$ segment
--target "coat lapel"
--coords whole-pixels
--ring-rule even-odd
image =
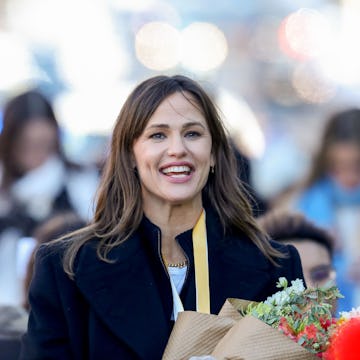
[[[136,235],[117,248],[112,250],[110,257],[113,263],[105,263],[97,258],[95,244],[89,244],[83,248],[79,256],[78,266],[76,272],[76,283],[94,311],[115,335],[129,346],[141,358],[148,359],[157,353],[160,359],[170,332],[169,315],[166,314],[159,293],[158,286],[154,280],[153,274],[147,265],[148,261],[146,254],[140,245],[140,238]]]

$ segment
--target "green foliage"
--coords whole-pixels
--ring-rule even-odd
[[[286,278],[279,278],[277,285],[278,288],[282,289],[264,301],[259,303],[251,303],[246,309],[242,311],[242,315],[251,315],[261,320],[270,326],[278,329],[301,345],[313,353],[318,354],[324,351],[329,343],[330,331],[335,322],[331,311],[332,307],[331,303],[342,296],[336,286],[328,284],[323,287],[305,289],[302,280],[292,281],[290,287]]]

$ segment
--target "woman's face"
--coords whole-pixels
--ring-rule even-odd
[[[56,128],[45,119],[41,118],[37,118],[27,123],[19,134],[14,143],[13,150],[13,157],[17,168],[20,173],[25,173],[38,167],[44,163],[50,156],[56,153],[57,135]]]
[[[360,185],[360,151],[359,147],[355,144],[344,142],[336,143],[331,146],[328,151],[328,162],[329,166],[330,174],[337,183],[341,186],[346,189],[351,189],[356,187]]]
[[[150,119],[140,137],[134,141],[133,150],[136,166],[140,179],[144,208],[151,209],[156,205],[193,203],[201,205],[201,192],[207,182],[210,166],[214,165],[212,153],[212,138],[206,121],[202,113],[195,107],[180,93],[174,93],[163,101]]]

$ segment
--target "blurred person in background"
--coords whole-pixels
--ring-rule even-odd
[[[86,168],[68,161],[62,149],[59,125],[51,105],[44,95],[37,91],[28,91],[12,98],[5,104],[3,114],[3,127],[0,137],[0,304],[19,303],[21,299],[21,288],[17,274],[16,263],[19,243],[18,239],[31,236],[36,225],[43,221],[57,211],[71,210],[77,213],[82,218],[87,220],[92,214],[92,204],[98,182],[98,170]]]
[[[55,214],[38,226],[34,231],[33,237],[35,241],[35,245],[27,263],[26,271],[24,281],[24,286],[23,307],[27,310],[29,310],[28,295],[29,289],[33,274],[33,271],[36,253],[41,244],[47,243],[62,236],[67,233],[71,232],[83,227],[87,224],[79,215],[72,211],[67,211]]]
[[[271,239],[280,242],[291,244],[296,247],[300,255],[305,280],[308,287],[313,287],[322,286],[331,281],[335,282],[336,274],[332,264],[334,245],[334,240],[330,233],[324,229],[316,225],[300,213],[293,212],[273,210],[258,218],[258,222],[261,228],[269,235]]]
[[[258,217],[258,223],[263,230],[269,235],[272,240],[282,243],[293,245],[298,251],[301,259],[304,277],[307,286],[311,288],[327,285],[336,285],[336,272],[333,265],[334,239],[330,232],[307,219],[303,214],[290,211],[272,210],[263,215]],[[332,312],[335,316],[338,309],[337,303],[338,299],[332,303]]]
[[[0,356],[1,360],[10,360],[17,359],[20,352],[20,339],[26,330],[27,326],[29,305],[28,302],[28,291],[33,273],[34,260],[35,254],[40,245],[54,240],[71,231],[75,231],[86,224],[84,220],[80,218],[77,214],[71,211],[57,213],[38,225],[34,231],[34,246],[27,263],[24,283],[23,304],[20,306],[0,305]]]
[[[344,298],[338,301],[339,311],[347,310],[360,305],[360,109],[355,108],[345,110],[332,115],[327,122],[321,139],[319,148],[315,156],[307,178],[304,183],[289,194],[285,202],[289,206],[300,211],[317,224],[331,231],[335,239],[334,265],[337,272],[337,283]]]

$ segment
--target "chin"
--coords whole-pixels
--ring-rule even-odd
[[[169,197],[165,200],[169,203],[176,206],[185,205],[189,205],[193,203],[196,203],[198,200],[196,196],[179,196],[177,197]]]

